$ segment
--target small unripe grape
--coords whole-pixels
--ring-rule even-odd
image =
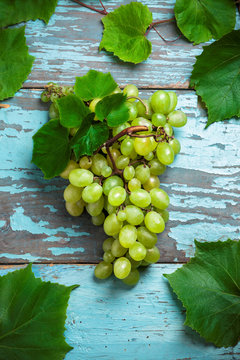
[[[83,213],[84,209],[84,203],[81,198],[80,200],[75,203],[73,203],[65,202],[65,206],[68,213],[72,216],[79,216]]]
[[[120,243],[118,239],[115,239],[113,243],[111,249],[111,253],[112,251],[113,256],[117,257],[121,257],[122,256],[127,252],[127,248],[124,248]]]
[[[123,94],[126,95],[128,96],[126,97],[135,96],[133,97],[138,97],[138,88],[134,85],[130,84],[126,86],[125,86],[123,90]],[[133,102],[137,99],[132,98],[134,99],[128,99],[128,101]]]
[[[157,188],[160,186],[160,181],[158,177],[154,175],[150,175],[149,179],[143,184],[143,186],[144,190],[149,191],[152,189]]]
[[[135,286],[138,282],[140,278],[140,274],[138,270],[137,269],[133,269],[135,270],[132,270],[126,278],[122,279],[122,281],[126,284],[130,286]]]
[[[92,216],[91,220],[92,220],[93,225],[98,226],[102,225],[104,223],[105,217],[104,213],[102,213],[96,216]]]
[[[152,117],[152,122],[154,126],[159,127],[159,126],[162,127],[165,125],[167,120],[165,115],[160,113],[154,113]]]
[[[178,101],[177,96],[175,92],[168,92],[169,98],[170,98],[170,102],[168,110],[168,113],[170,113],[174,110],[176,106]]]
[[[119,210],[117,214],[117,216],[118,220],[123,222],[124,221],[126,220],[126,214],[125,210]]]
[[[103,261],[96,265],[94,272],[95,276],[99,279],[105,279],[109,277],[112,273],[112,268],[113,268],[111,263],[108,263],[104,261]]]
[[[49,102],[50,101],[50,97],[47,95],[47,91],[43,91],[41,94],[41,101],[45,103]]]
[[[144,245],[138,242],[135,242],[133,246],[129,249],[129,254],[134,260],[139,261],[143,260],[145,257],[147,253],[147,250]]]
[[[138,179],[134,178],[130,180],[128,184],[128,187],[131,192],[138,189],[141,189],[141,183]]]
[[[106,252],[110,250],[111,250],[112,245],[114,241],[114,238],[110,237],[106,239],[105,239],[102,246],[104,252]]]
[[[149,263],[156,263],[160,258],[160,254],[159,250],[155,245],[153,248],[147,249],[147,253],[144,259],[146,261]]]
[[[168,136],[172,136],[173,134],[173,130],[172,126],[168,123],[167,122],[164,126],[164,130],[165,132]]]
[[[52,103],[50,106],[49,111],[49,118],[51,119],[55,119],[59,117],[59,111],[57,106],[56,103]]]
[[[62,178],[67,179],[69,178],[69,175],[72,170],[79,168],[79,166],[74,160],[70,160],[67,166],[64,170],[60,175]]]
[[[89,169],[92,165],[92,161],[91,157],[85,156],[84,156],[80,159],[79,164],[80,168],[85,169]]]
[[[134,148],[134,140],[130,138],[128,138],[128,137],[124,139],[121,144],[121,151],[123,155],[128,156],[130,155]]]
[[[84,188],[82,194],[82,199],[87,203],[93,203],[99,200],[102,195],[103,189],[100,185],[96,183],[92,183]]]
[[[158,144],[157,149],[157,155],[158,159],[162,164],[166,165],[170,165],[174,160],[174,155],[175,155],[173,150],[171,146],[168,143],[162,142]]]
[[[145,225],[148,230],[154,233],[159,233],[163,232],[165,228],[165,224],[163,219],[160,214],[154,211],[151,211],[147,213],[145,217]]]
[[[70,184],[65,188],[63,196],[65,201],[75,203],[81,199],[82,195],[83,188],[77,187],[71,184]]]
[[[125,257],[121,257],[117,259],[114,264],[114,274],[117,278],[122,279],[126,278],[129,274],[131,270],[131,264],[129,260]]]
[[[72,185],[79,187],[83,187],[89,185],[93,182],[93,175],[91,171],[85,169],[81,169],[79,168],[71,171],[69,175],[69,180]]]
[[[171,112],[168,116],[168,122],[171,126],[176,127],[181,127],[185,126],[187,122],[187,118],[186,114],[179,110],[178,110]]]
[[[155,156],[153,152],[151,152],[144,157],[147,161],[148,161],[152,160],[154,157]]]
[[[138,155],[135,150],[136,149],[133,149],[129,156],[130,156],[131,161],[132,160],[135,160],[136,159]]]

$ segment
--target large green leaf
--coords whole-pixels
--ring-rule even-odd
[[[60,117],[60,121],[61,125],[68,128],[79,127],[84,119],[90,112],[89,108],[84,104],[84,102],[75,95],[73,94],[69,94],[71,95],[64,96],[57,100],[57,103],[59,111]]]
[[[106,119],[109,126],[111,127],[115,127],[128,121],[129,117],[129,110],[125,103],[126,102],[126,98],[127,97],[120,93],[104,97],[102,100],[97,103],[95,110],[96,115],[99,120],[102,121]]]
[[[24,34],[25,30],[25,27],[19,27],[21,28],[0,30],[0,100],[8,98],[14,95],[17,90],[21,88],[22,84],[26,79],[31,70],[32,65],[35,57],[29,55]]]
[[[33,137],[34,144],[33,151],[32,162],[40,168],[43,172],[46,179],[49,179],[58,175],[65,169],[70,158],[70,152],[69,136],[68,129],[61,126],[58,119],[53,119],[41,127]]]
[[[32,272],[30,265],[23,269],[15,271],[4,276],[0,277],[0,359],[9,360],[63,360],[65,356],[72,348],[65,342],[64,333],[65,330],[66,310],[69,298],[71,292],[76,286],[67,287],[56,283],[44,282],[40,279],[36,278]]]
[[[152,21],[152,15],[147,6],[137,2],[132,2],[129,4],[123,5],[118,8],[101,19],[104,25],[103,37],[100,46],[100,50],[104,48],[106,51],[112,52],[122,60],[126,62],[139,63],[147,59],[151,52],[152,46],[145,36],[146,31]]]
[[[240,336],[240,241],[235,241],[229,240],[224,242],[210,242],[202,243],[195,241],[196,248],[195,257],[191,259],[189,263],[184,265],[173,273],[168,275],[163,275],[168,279],[173,290],[182,302],[187,311],[185,324],[197,331],[208,341],[213,342],[216,346],[223,347],[235,346],[239,340]]]
[[[85,76],[79,77],[76,78],[75,87],[75,92],[78,97],[86,102],[95,98],[101,98],[112,93],[116,88],[117,84],[112,77],[110,73],[104,73],[94,70],[89,70]]]
[[[49,20],[54,11],[57,4],[57,0],[0,0],[0,27],[3,27],[25,21],[32,20],[41,19],[48,23]]]
[[[240,110],[240,30],[236,30],[226,35],[221,39],[208,46],[204,47],[202,54],[198,56],[192,73],[190,85],[194,87],[198,95],[201,96],[208,109],[208,119],[207,126],[215,122],[230,118],[239,114]]]
[[[233,30],[236,22],[236,8],[233,0],[177,0],[175,6],[175,13],[177,24],[183,35],[196,44],[207,41],[213,38],[215,39],[219,39],[224,35]]]

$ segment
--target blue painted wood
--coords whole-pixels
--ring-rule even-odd
[[[66,360],[94,360],[98,359],[111,360],[179,360],[189,359],[194,360],[236,360],[240,358],[240,345],[233,348],[217,348],[213,345],[205,342],[197,333],[183,325],[185,314],[181,305],[170,289],[167,281],[161,274],[166,273],[171,273],[176,270],[179,265],[154,265],[142,274],[140,282],[135,288],[130,288],[117,280],[111,279],[104,281],[98,281],[93,278],[93,266],[65,265],[56,265],[52,266],[42,265],[34,265],[33,270],[36,276],[46,281],[58,282],[67,285],[77,284],[81,286],[72,292],[67,313],[65,340],[75,348],[66,356]],[[6,267],[0,266],[0,276],[20,267]]]

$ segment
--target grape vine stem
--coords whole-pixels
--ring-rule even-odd
[[[150,30],[158,25],[165,23],[167,23],[175,20],[175,17],[172,18],[164,20],[154,21],[150,24],[145,34],[145,36],[147,36]]]
[[[73,1],[84,7],[85,7],[91,10],[99,13],[103,15],[107,15],[109,13],[106,10],[106,9],[102,3],[100,0],[100,2],[103,8],[103,10],[98,9],[90,5],[88,5],[82,2],[83,1],[75,0],[71,0]]]

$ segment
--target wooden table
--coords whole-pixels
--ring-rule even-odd
[[[171,273],[194,254],[193,239],[214,241],[218,239],[239,238],[240,154],[239,120],[234,119],[212,125],[206,130],[207,113],[201,106],[194,91],[188,89],[189,79],[196,55],[201,54],[202,46],[194,46],[183,38],[173,43],[164,43],[153,30],[148,36],[153,45],[153,52],[147,61],[136,66],[123,63],[105,52],[97,52],[102,33],[101,16],[68,0],[60,0],[55,13],[47,26],[40,21],[27,23],[26,32],[30,53],[36,57],[31,75],[14,98],[6,101],[12,107],[0,110],[1,138],[1,208],[0,271],[2,275],[29,262],[34,262],[33,270],[38,277],[66,284],[80,284],[79,288],[72,293],[68,310],[66,339],[75,349],[67,355],[66,360],[88,360],[92,359],[117,360],[156,360],[197,359],[201,360],[240,359],[240,347],[219,349],[201,339],[199,335],[183,325],[185,314],[180,302],[176,300],[162,274]],[[176,132],[183,149],[173,164],[160,179],[162,188],[167,191],[171,199],[170,220],[164,233],[159,236],[160,262],[143,273],[139,285],[130,289],[113,278],[104,282],[94,280],[92,264],[98,263],[102,256],[101,244],[105,237],[102,228],[92,226],[87,215],[74,219],[66,215],[62,194],[66,182],[59,178],[49,181],[44,180],[41,172],[31,162],[32,136],[40,126],[46,122],[48,117],[48,105],[40,103],[39,97],[43,87],[49,80],[64,84],[73,84],[75,76],[84,75],[90,68],[106,72],[110,71],[117,82],[122,86],[132,83],[138,86],[143,97],[147,97],[156,89],[175,89],[179,97],[178,107],[188,114],[188,125]],[[149,5],[155,19],[166,19],[172,17],[175,0],[145,0],[141,2]],[[158,28],[165,37],[172,40],[179,34],[174,22]],[[129,1],[110,0],[105,2],[109,10]],[[88,4],[97,3],[92,0]]]

